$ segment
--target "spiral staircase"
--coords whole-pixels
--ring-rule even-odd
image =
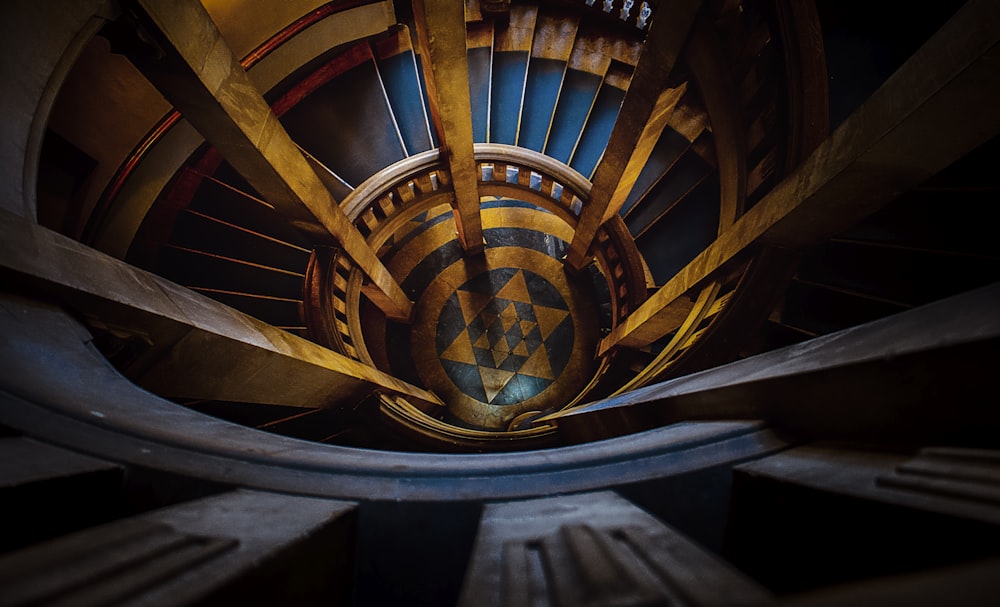
[[[0,604],[354,604],[358,605],[995,604],[996,597],[1000,417],[991,380],[998,355],[1000,251],[986,214],[996,195],[1000,88],[995,66],[1000,13],[988,0],[941,3],[891,31],[902,8],[785,1],[367,1],[252,3],[92,0],[58,8],[17,1],[4,8],[5,169],[2,231],[4,334],[0,426],[3,496]]]

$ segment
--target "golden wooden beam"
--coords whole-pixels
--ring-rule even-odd
[[[746,136],[738,90],[729,65],[729,59],[722,51],[722,45],[714,28],[708,23],[703,21],[693,28],[685,53],[685,58],[702,99],[711,129],[720,186],[719,201],[720,214],[717,234],[721,234],[731,226],[743,209],[747,189],[746,148]]]
[[[792,248],[803,248],[818,243],[851,226],[1000,133],[1000,74],[995,67],[1000,59],[1000,7],[990,0],[971,0],[926,43],[792,173],[613,330],[600,344],[602,354],[615,346],[642,347],[656,340],[658,331],[653,330],[676,299],[698,285],[757,241]]]
[[[641,170],[649,156],[682,92],[666,88],[667,81],[680,54],[701,4],[701,0],[678,0],[662,4],[653,20],[604,154],[595,171],[590,199],[583,208],[566,259],[567,266],[573,270],[581,270],[591,262],[588,252],[598,230],[605,220],[619,211]]]
[[[431,393],[364,364],[241,313],[214,300],[135,267],[5,211],[0,211],[0,276],[12,284],[31,285],[31,292],[54,299],[95,327],[101,327],[137,345],[135,357],[122,372],[140,386],[162,396],[233,401],[316,408],[355,404],[375,390],[401,395],[420,405],[441,406],[440,400]]]
[[[365,291],[390,318],[407,321],[411,314],[412,304],[305,159],[242,68],[206,11],[197,0],[137,0],[127,6],[134,11],[137,22],[157,47],[153,53],[132,52],[131,58],[145,75],[182,114],[279,213],[316,243],[333,244],[334,240],[369,277],[372,286]]]
[[[471,254],[481,254],[484,247],[478,188],[478,173],[473,154],[473,132],[466,39],[464,3],[453,0],[413,0],[414,19],[432,120],[440,146],[441,155],[450,170],[455,197],[453,205],[461,243],[465,251]]]

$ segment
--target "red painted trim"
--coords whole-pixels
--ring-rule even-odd
[[[84,229],[81,241],[90,244],[96,236],[97,229],[103,223],[112,203],[120,193],[126,182],[147,152],[182,118],[178,110],[172,110],[163,117],[143,138],[118,169],[99,199]],[[297,20],[270,38],[243,58],[240,63],[247,70],[286,42],[309,27],[336,13],[363,5],[370,4],[371,0],[342,0],[330,2]]]
[[[334,78],[363,63],[374,60],[371,47],[367,42],[362,42],[339,54],[327,63],[298,82],[271,106],[274,113],[279,118],[310,94]]]
[[[180,112],[173,110],[161,119],[130,154],[123,165],[121,165],[102,195],[84,230],[83,241],[87,242],[95,236],[93,233],[98,225],[103,221],[111,202],[116,198],[128,177],[136,167],[146,152],[171,128],[181,119]],[[95,217],[99,217],[101,221],[94,221]]]

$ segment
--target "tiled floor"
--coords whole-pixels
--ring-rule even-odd
[[[517,415],[553,410],[569,402],[588,383],[596,369],[593,356],[604,320],[600,311],[609,298],[602,278],[595,270],[574,278],[565,273],[561,261],[572,231],[549,212],[515,201],[499,201],[484,206],[482,214],[487,247],[484,256],[465,258],[457,241],[451,210],[445,205],[422,214],[397,231],[384,260],[416,304],[414,322],[411,326],[388,323],[384,344],[368,344],[369,349],[386,348],[374,358],[386,360],[392,373],[433,390],[447,403],[452,422],[479,429],[504,430]]]

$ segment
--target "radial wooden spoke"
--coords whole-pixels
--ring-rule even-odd
[[[966,5],[825,141],[805,162],[647,300],[602,342],[601,352],[618,345],[642,347],[656,340],[658,331],[649,331],[673,301],[699,284],[752,245],[761,241],[779,246],[800,248],[819,243],[857,222],[1000,133],[1000,75],[993,67],[1000,56],[1000,12],[989,0],[974,0]]]
[[[454,205],[460,238],[463,248],[470,254],[480,254],[484,248],[481,220],[479,210],[478,173],[473,154],[473,137],[465,24],[464,4],[453,0],[413,0],[413,9],[432,120],[444,159],[450,169],[455,195]]]
[[[308,407],[352,405],[374,390],[383,390],[425,403],[441,403],[435,395],[359,362],[281,330],[160,277],[134,267],[42,227],[13,217],[10,213],[0,212],[0,241],[8,247],[0,258],[0,272],[17,280],[30,277],[34,284],[91,320],[95,326],[113,327],[123,335],[142,336],[143,353],[121,371],[136,383],[155,393],[177,398],[206,399]],[[297,377],[293,390],[289,386],[288,377]]]
[[[132,60],[161,92],[184,116],[269,203],[295,227],[307,234],[314,242],[330,244],[335,240],[372,281],[374,288],[365,291],[389,317],[401,320],[409,319],[412,304],[340,208],[337,202],[291,139],[241,66],[205,9],[196,0],[138,0],[129,5],[146,38],[153,40],[154,49],[139,41],[140,49],[129,52]]]

